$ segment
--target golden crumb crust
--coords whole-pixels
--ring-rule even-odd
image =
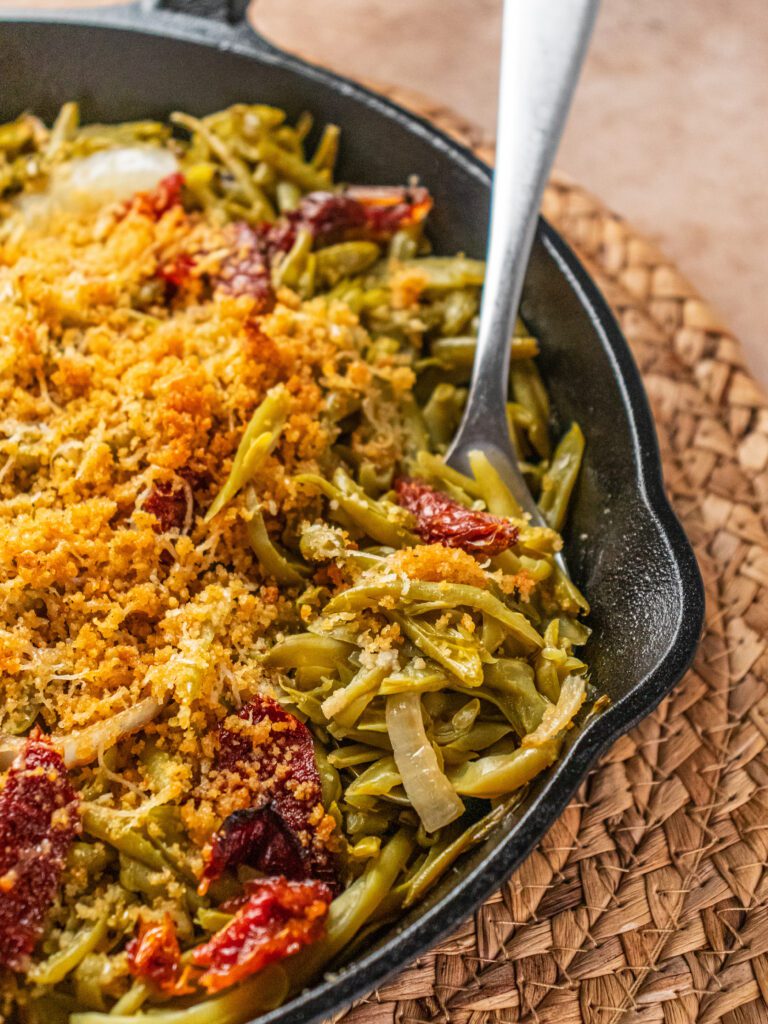
[[[337,428],[326,407],[330,388],[355,402],[370,401],[372,377],[385,381],[389,391],[411,387],[412,373],[392,356],[371,357],[369,337],[347,305],[322,298],[302,302],[292,291],[280,289],[275,309],[265,314],[254,297],[227,295],[210,283],[231,243],[231,233],[211,214],[189,213],[176,204],[157,219],[137,205],[86,215],[57,215],[45,224],[12,233],[0,247],[0,659],[5,699],[0,729],[20,730],[26,715],[58,734],[91,726],[151,695],[169,708],[144,733],[195,764],[208,763],[216,751],[212,726],[256,692],[272,692],[270,677],[257,658],[270,634],[301,624],[290,592],[265,577],[248,543],[242,495],[206,524],[203,515],[228,474],[245,425],[270,388],[282,383],[289,397],[287,422],[255,485],[268,527],[294,530],[320,510],[318,495],[291,480],[297,472],[325,473]],[[184,253],[194,255],[194,267],[184,285],[170,294],[160,272]],[[158,513],[158,493],[182,502],[179,522],[169,528]],[[370,459],[390,460],[399,453],[391,432],[380,452],[368,437],[358,439]],[[143,786],[138,768],[126,776]],[[137,795],[128,789],[122,799],[129,805]],[[145,739],[134,740],[137,755]]]

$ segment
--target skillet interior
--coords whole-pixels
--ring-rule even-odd
[[[572,731],[564,759],[534,787],[512,822],[460,864],[427,899],[350,966],[262,1020],[274,1023],[325,1017],[364,992],[453,927],[519,863],[559,813],[597,754],[656,705],[684,671],[696,646],[704,613],[701,582],[691,549],[664,497],[654,430],[636,367],[610,312],[573,254],[549,227],[540,226],[524,292],[523,313],[542,342],[542,368],[562,422],[578,417],[587,438],[586,459],[566,536],[568,560],[575,577],[592,601],[594,635],[586,653],[597,687],[613,699],[608,712]],[[131,9],[108,9],[85,14],[19,16],[0,24],[0,119],[7,120],[27,108],[50,120],[64,99],[79,98],[85,119],[110,121],[166,115],[177,107],[200,115],[244,99],[271,102],[295,114],[310,108],[320,124],[334,120],[345,128],[340,179],[380,183],[402,182],[415,172],[436,196],[430,231],[437,250],[483,256],[491,173],[465,151],[426,124],[353,85],[254,42],[255,38],[238,30],[176,15],[154,13],[150,20]]]

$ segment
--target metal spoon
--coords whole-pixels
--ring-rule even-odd
[[[510,342],[534,236],[542,193],[556,152],[597,11],[599,0],[505,0],[504,6],[496,156],[486,274],[480,313],[480,323],[471,383],[463,418],[446,458],[450,466],[470,475],[469,453],[482,450],[534,525],[546,525],[519,467],[510,438],[506,410],[510,363]],[[561,556],[557,558],[561,570],[567,571]]]

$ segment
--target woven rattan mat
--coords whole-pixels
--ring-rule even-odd
[[[691,671],[655,713],[617,743],[590,774],[574,801],[507,885],[446,941],[342,1016],[344,1024],[397,1024],[516,1022],[538,1024],[768,1024],[768,537],[765,512],[768,495],[768,400],[745,368],[739,343],[658,248],[572,182],[556,177],[545,195],[544,213],[572,244],[595,277],[623,327],[642,372],[655,415],[669,493],[695,547],[705,581],[708,606],[705,636]],[[470,129],[444,110],[398,92],[396,98],[481,150]]]

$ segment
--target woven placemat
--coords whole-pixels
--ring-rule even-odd
[[[522,1022],[532,1024],[768,1024],[768,614],[768,536],[764,509],[768,492],[768,401],[745,367],[739,343],[658,248],[572,182],[556,176],[545,195],[544,213],[578,251],[618,317],[641,369],[657,423],[668,490],[696,551],[706,585],[708,610],[705,635],[691,671],[655,713],[617,743],[590,774],[568,809],[506,886],[446,941],[340,1017],[345,1024]],[[399,91],[394,97],[482,151],[473,131],[444,109]]]

